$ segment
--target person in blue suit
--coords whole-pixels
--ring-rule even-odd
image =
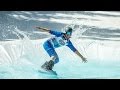
[[[49,55],[51,59],[50,60],[45,62],[41,67],[46,70],[52,70],[54,66],[54,64],[58,63],[59,62],[59,58],[57,53],[56,53],[55,49],[63,46],[67,46],[68,47],[76,54],[81,58],[83,62],[87,62],[87,59],[81,55],[77,49],[75,48],[70,40],[73,30],[70,26],[68,29],[64,32],[66,33],[55,31],[56,30],[51,30],[46,28],[40,27],[36,27],[36,28],[49,33],[55,36],[51,38],[44,42],[43,46],[45,50]]]

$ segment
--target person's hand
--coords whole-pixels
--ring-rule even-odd
[[[83,57],[82,60],[85,64],[87,61],[87,59]]]
[[[35,27],[38,29],[40,29],[40,27]]]

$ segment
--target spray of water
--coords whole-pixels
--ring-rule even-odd
[[[82,27],[86,24],[82,23],[78,23],[80,24],[76,23],[80,20],[78,18],[74,18],[71,23],[71,24],[66,25],[62,30],[64,33],[68,27],[71,27],[73,29],[72,40],[74,41],[75,45],[82,53],[85,57],[88,57],[87,52],[88,47],[92,44],[95,43],[96,43],[96,41],[92,41],[83,45],[83,44],[78,42],[79,39],[80,41],[80,37],[82,37],[84,32],[87,30],[89,30],[93,27],[88,27],[84,28]]]
[[[12,35],[17,37],[18,39],[11,41],[2,43],[1,41],[0,47],[0,51],[1,55],[0,53],[1,58],[0,60],[0,64],[3,64],[1,65],[6,64],[11,65],[20,63],[21,60],[24,59],[33,64],[37,66],[38,64],[39,66],[39,58],[43,58],[44,60],[43,54],[40,54],[41,51],[36,48],[34,44],[25,33],[26,32],[24,32],[20,30],[15,26],[13,25],[9,25],[11,26],[7,26],[7,30],[8,34],[12,34]],[[2,36],[7,37],[7,35],[5,34]],[[4,39],[5,41],[5,38]]]

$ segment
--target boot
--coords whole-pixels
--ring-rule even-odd
[[[40,67],[46,70],[47,68],[46,67],[48,66],[48,62],[47,61]]]
[[[51,59],[48,63],[47,69],[49,70],[53,70],[52,69],[54,65],[54,63]]]
[[[48,63],[47,60],[41,67],[46,70],[52,70],[52,69],[54,65],[54,63],[51,59]]]

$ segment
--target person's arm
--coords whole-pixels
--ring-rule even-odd
[[[73,45],[71,41],[69,39],[68,45],[67,46],[76,54],[84,61],[82,62],[87,62],[86,58],[83,57]]]
[[[50,29],[41,27],[36,27],[36,28],[46,32],[50,32]]]
[[[62,35],[62,32],[60,32],[52,30],[46,28],[40,27],[36,27],[36,28],[49,33],[53,35],[58,36],[58,37]]]
[[[74,53],[76,53],[81,59],[82,57],[83,62],[87,62],[86,58],[81,55],[78,51],[77,49]]]

